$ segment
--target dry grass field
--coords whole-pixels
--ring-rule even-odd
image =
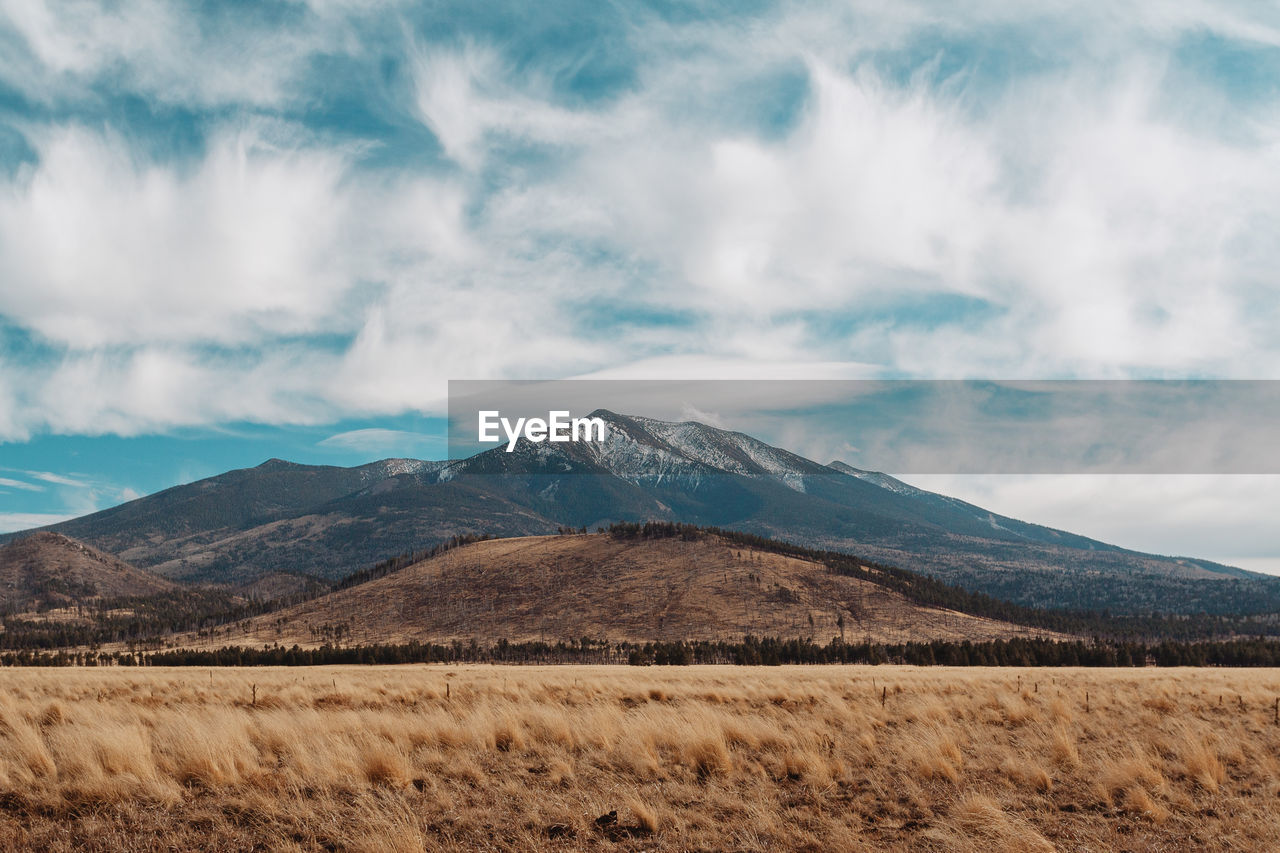
[[[12,669],[0,671],[0,850],[141,850],[955,850],[960,851],[1275,850],[1280,836],[1280,729],[1274,718],[1280,675],[1276,670],[1037,670],[880,667],[674,668],[408,666],[295,669]],[[598,825],[597,818],[616,811],[616,821]]]

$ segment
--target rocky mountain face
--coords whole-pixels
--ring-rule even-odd
[[[668,520],[736,529],[817,547],[848,551],[878,562],[913,569],[1026,605],[1136,612],[1255,612],[1280,609],[1280,580],[1205,561],[1135,553],[1083,536],[1001,516],[966,502],[912,487],[884,474],[810,460],[745,435],[694,422],[675,423],[598,411],[609,426],[605,442],[557,443],[518,441],[512,453],[501,446],[453,463],[390,459],[353,468],[298,465],[277,460],[171,489],[52,527],[172,579],[245,583],[272,572],[296,571],[334,580],[391,555],[426,547],[457,534],[526,535],[553,532],[562,526],[594,528],[618,520]]]

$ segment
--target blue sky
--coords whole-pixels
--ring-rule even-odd
[[[181,481],[276,456],[344,465],[389,455],[440,456],[448,378],[674,377],[1109,378],[1280,378],[1280,302],[1274,277],[1280,251],[1280,11],[1261,3],[596,3],[71,3],[4,1],[0,3],[0,469],[0,527],[86,511]],[[1020,491],[1007,500],[1027,511],[1058,512]]]

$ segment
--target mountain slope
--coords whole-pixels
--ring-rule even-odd
[[[948,525],[953,531],[960,527],[961,519],[970,519],[981,528],[988,527],[1006,541],[1021,541],[1122,555],[1129,560],[1153,557],[1079,535],[1004,516],[956,498],[914,487],[886,474],[858,469],[835,460],[828,467],[876,485],[889,492],[910,497],[918,505],[930,507],[932,518],[939,519],[948,517],[955,519]],[[1167,571],[1190,577],[1215,577],[1258,578],[1257,574],[1238,568],[1200,559],[1155,557]]]
[[[61,606],[86,602],[96,598],[115,598],[127,596],[144,596],[171,591],[177,587],[173,582],[152,573],[140,570],[117,558],[61,534],[49,532],[39,532],[0,546],[0,608],[16,611],[43,606]]]
[[[316,506],[395,476],[438,470],[444,463],[391,459],[352,468],[300,465],[273,458],[255,468],[235,470],[190,484],[178,486],[86,516],[52,526],[54,530],[92,542],[109,552],[124,555],[147,541],[176,542],[191,537],[207,537],[211,532],[246,527],[297,516]]]
[[[849,641],[899,642],[928,639],[981,640],[1048,633],[947,610],[921,606],[871,581],[835,575],[821,564],[733,544],[711,534],[686,539],[626,540],[603,534],[495,539],[455,548],[381,578],[218,631],[209,638],[178,638],[177,645],[317,645],[334,640],[350,643],[401,643],[411,641],[575,641],[582,637],[615,641],[741,640],[745,635],[811,637],[825,643],[844,632]]]
[[[373,486],[385,487],[398,479],[434,474],[448,463],[401,459],[389,459],[352,468],[302,465],[273,459],[253,468],[241,469],[169,489],[92,514],[44,528],[86,541],[131,563],[172,579],[238,584],[252,582],[275,571],[300,572],[338,578],[354,567],[375,561],[403,544],[392,539],[385,543],[370,542],[368,547],[351,558],[332,547],[334,538],[377,538],[381,534],[352,523],[354,519],[320,511],[327,503]],[[323,532],[334,525],[349,528],[325,539]],[[414,536],[408,546],[420,545],[422,537]]]
[[[1139,612],[1253,613],[1280,610],[1280,580],[1200,560],[1140,554],[1083,536],[1004,517],[965,502],[912,487],[893,478],[835,463],[826,466],[742,434],[695,423],[674,423],[597,411],[610,424],[606,442],[519,444],[510,454],[502,446],[452,463],[389,460],[349,469],[272,462],[173,489],[52,527],[173,579],[245,583],[275,571],[295,571],[335,580],[393,554],[427,547],[460,533],[512,536],[549,533],[563,526],[592,529],[618,520],[666,520],[735,529],[821,548],[851,552],[872,560],[925,572],[973,589],[1032,606]]]

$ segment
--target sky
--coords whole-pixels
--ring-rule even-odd
[[[442,457],[447,379],[744,377],[942,379],[1280,378],[1280,239],[1280,9],[1256,2],[1131,2],[583,3],[165,2],[58,3],[0,0],[0,530],[81,514],[174,484],[272,458],[346,465],[388,456]],[[1160,552],[1175,550],[1280,570],[1280,545],[1263,535],[1280,505],[1274,476],[1186,480],[943,480],[950,492],[1021,517]]]

